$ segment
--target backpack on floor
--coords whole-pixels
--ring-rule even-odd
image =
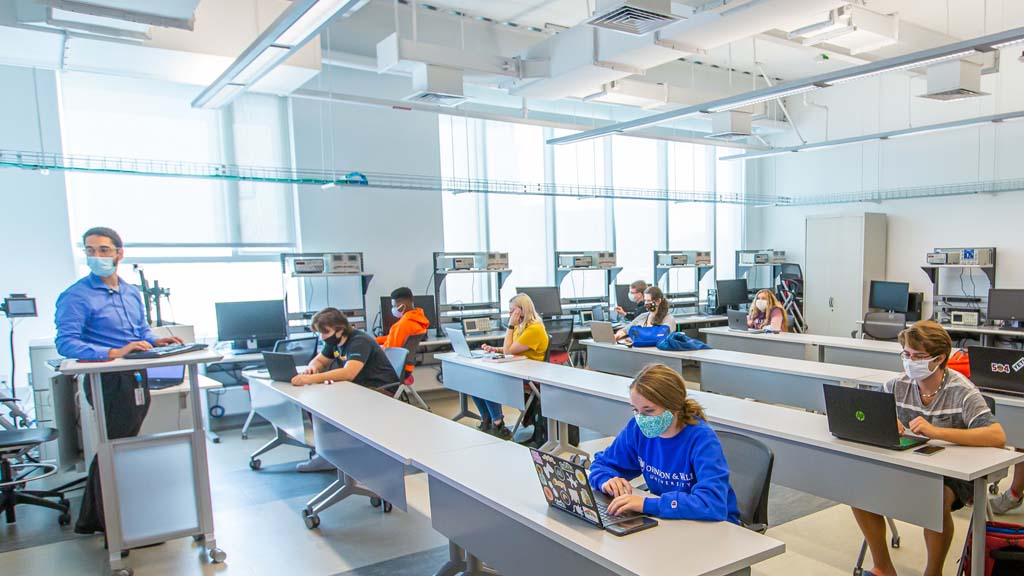
[[[1000,522],[986,522],[986,549],[985,576],[1018,576],[1024,573],[1024,526],[1016,524]],[[971,533],[967,533],[967,544],[961,559],[962,573],[971,576]]]

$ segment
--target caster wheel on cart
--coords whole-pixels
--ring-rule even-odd
[[[891,538],[891,547],[895,549],[901,548],[900,547],[900,537],[896,536],[895,536]]]
[[[391,502],[384,501],[383,504],[383,510],[385,513],[389,513],[393,511],[393,506]]]
[[[305,514],[304,517],[304,521],[307,528],[311,530],[317,528],[320,524],[320,517],[316,514]]]
[[[999,488],[998,484],[994,483],[989,485],[989,493],[993,495],[998,495],[999,493]]]
[[[226,558],[226,554],[221,548],[215,548],[209,551],[209,557],[212,563],[223,563]]]
[[[374,508],[378,508],[382,505],[382,501],[381,498],[377,497],[371,497],[370,499],[370,503]]]
[[[248,435],[247,433],[243,433],[241,436],[241,439],[246,440],[248,439]]]
[[[129,568],[123,569],[112,570],[112,576],[133,576],[133,570]]]
[[[71,521],[71,517],[70,513],[62,513],[58,518],[58,522],[60,526],[65,526],[69,525]]]
[[[260,459],[252,459],[249,463],[249,467],[253,470],[260,470],[262,465],[262,463]]]

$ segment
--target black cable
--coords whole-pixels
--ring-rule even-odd
[[[14,329],[15,323],[14,319],[8,318],[10,327],[9,334],[10,355],[11,375],[10,373],[11,396],[12,400],[16,398],[15,383],[16,368],[15,361],[14,338]],[[15,418],[15,428],[17,428],[17,422]]]

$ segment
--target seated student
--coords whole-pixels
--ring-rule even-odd
[[[544,361],[549,339],[543,323],[536,311],[531,298],[525,294],[518,294],[509,301],[509,320],[503,346],[495,347],[486,344],[482,346],[483,351],[525,356],[529,360]],[[481,415],[480,429],[503,439],[510,439],[512,434],[504,424],[501,404],[479,398],[472,397]]]
[[[312,359],[302,374],[297,375],[290,381],[295,387],[330,382],[346,381],[375,389],[398,382],[398,376],[379,344],[365,332],[354,328],[343,313],[335,308],[325,308],[313,316],[311,326],[320,336],[324,343],[321,353]],[[328,470],[334,468],[317,454],[308,461],[298,465],[297,469],[301,472]]]
[[[616,313],[623,317],[627,321],[632,321],[640,314],[644,311],[643,303],[644,299],[643,297],[648,285],[644,280],[638,280],[630,283],[628,292],[631,302],[618,303],[615,309]]]
[[[628,338],[628,328],[635,326],[649,327],[662,325],[668,326],[672,332],[676,330],[676,322],[673,316],[668,313],[668,301],[659,287],[651,286],[644,290],[644,306],[646,311],[637,316],[628,326],[618,331],[615,336],[616,340],[622,340]]]
[[[385,348],[401,348],[405,346],[406,341],[409,337],[426,333],[429,326],[429,322],[422,308],[415,307],[413,294],[410,288],[400,287],[391,292],[390,296],[392,305],[391,312],[392,316],[398,319],[390,328],[387,335],[377,337],[376,342]],[[411,373],[413,366],[411,355],[406,363],[405,370]]]
[[[882,389],[895,395],[900,433],[907,429],[913,434],[966,446],[1004,447],[1005,433],[988,408],[982,395],[970,380],[958,372],[946,368],[953,344],[950,335],[938,324],[931,321],[920,321],[900,333],[899,341],[903,347],[904,374],[886,383]],[[924,530],[927,555],[924,576],[939,576],[954,534],[951,512],[962,508],[972,497],[972,483],[947,477],[944,481],[944,509],[943,531]],[[886,522],[882,515],[854,508],[853,512],[871,552],[875,567],[863,574],[877,576],[894,576],[896,572],[889,555]]]
[[[630,397],[635,415],[607,449],[596,454],[590,469],[589,481],[592,486],[614,498],[608,508],[609,513],[635,512],[665,518],[731,522],[739,525],[740,519],[736,496],[729,483],[729,469],[716,433],[706,422],[703,409],[696,401],[688,399],[684,380],[678,373],[660,363],[643,368],[630,385]],[[633,495],[630,481],[641,474],[652,496]]]
[[[769,326],[773,332],[788,332],[788,320],[786,312],[772,291],[768,289],[762,289],[756,293],[753,303],[750,307],[747,318],[747,327],[759,330]]]

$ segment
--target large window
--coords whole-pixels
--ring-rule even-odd
[[[551,257],[554,251],[615,249],[622,271],[616,281],[624,284],[637,279],[653,280],[653,252],[660,249],[713,251],[715,270],[707,275],[701,285],[702,294],[717,278],[732,278],[734,253],[742,241],[743,206],[654,200],[520,196],[469,194],[444,194],[445,250],[508,250],[513,274],[502,294],[504,301],[517,286],[552,284]],[[530,183],[552,182],[562,186],[579,186],[584,192],[598,186],[704,193],[743,193],[742,163],[719,162],[715,147],[624,137],[599,139],[545,149],[541,129],[527,126],[444,117],[439,118],[442,175]],[[592,296],[605,293],[603,273],[576,273],[567,277],[561,287],[563,297]],[[694,282],[692,271],[673,272],[672,291],[688,291]],[[481,292],[479,279],[476,286],[467,286],[458,293],[467,296]],[[557,136],[567,133],[555,130],[548,133]]]
[[[615,199],[614,204],[614,218],[616,246],[618,265],[622,267],[619,279],[621,283],[628,283],[640,279],[653,282],[653,252],[663,246],[664,214],[664,202],[647,200]],[[633,188],[656,189],[665,187],[659,176],[659,156],[661,152],[659,143],[653,140],[622,137],[614,137],[612,143],[612,183],[617,188]]]
[[[195,325],[198,338],[216,336],[213,302],[281,298],[282,292],[278,253],[294,249],[292,186],[222,180],[95,173],[65,172],[73,245],[80,246],[82,231],[94,226],[107,226],[119,231],[126,244],[126,260],[119,273],[129,281],[138,281],[130,263],[143,264],[148,281],[157,280],[171,291],[171,301],[162,310],[165,319]],[[107,160],[110,170],[133,170],[132,160],[159,160],[167,171],[179,171],[191,163],[289,166],[286,108],[280,98],[247,94],[222,111],[194,109],[189,106],[197,88],[165,82],[68,72],[61,74],[64,152],[71,155],[129,159],[123,163]],[[77,250],[80,266],[85,259]]]

